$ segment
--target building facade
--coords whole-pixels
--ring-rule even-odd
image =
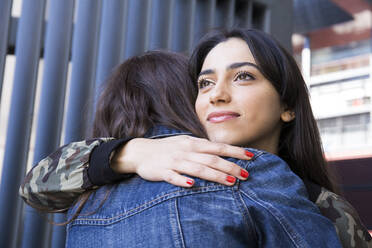
[[[312,106],[319,128],[326,157],[336,174],[336,180],[347,199],[355,206],[368,228],[372,230],[372,123],[371,119],[372,113],[372,41],[371,37],[372,23],[371,1],[363,0],[331,0],[333,4],[347,15],[352,16],[351,20],[343,21],[321,27],[299,34],[294,35],[293,40],[296,57],[301,65],[309,88]]]

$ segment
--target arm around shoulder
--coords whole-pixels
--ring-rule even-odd
[[[39,210],[49,212],[59,212],[67,210],[80,194],[87,190],[97,187],[90,180],[88,174],[89,162],[92,151],[101,144],[114,140],[111,138],[98,138],[94,139],[71,143],[61,147],[47,157],[42,160],[30,170],[22,182],[19,192],[20,195],[27,204]]]
[[[332,221],[335,227],[343,247],[372,248],[372,239],[369,233],[363,224],[357,212],[352,205],[348,202],[342,197],[324,188],[322,188],[321,192],[316,202],[316,204],[319,208],[322,214],[328,218]]]

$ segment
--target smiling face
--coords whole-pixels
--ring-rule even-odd
[[[273,86],[263,75],[260,71],[248,46],[244,40],[237,38],[229,38],[229,39],[216,45],[207,55],[202,66],[198,79],[198,83],[199,91],[195,106],[197,114],[208,134],[210,140],[225,143],[255,148],[265,150],[272,153],[277,153],[282,120],[287,121],[291,120],[288,116],[290,111],[285,111],[283,105],[281,104],[279,95]]]

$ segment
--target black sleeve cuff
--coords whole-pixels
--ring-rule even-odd
[[[94,148],[90,156],[89,165],[87,172],[89,179],[93,185],[99,186],[117,182],[118,181],[131,177],[134,174],[119,174],[113,171],[110,166],[110,162],[111,154],[116,149],[125,144],[133,138],[125,138],[123,139],[112,140],[102,144]]]

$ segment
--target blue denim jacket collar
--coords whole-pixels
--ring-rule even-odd
[[[144,136],[144,137],[149,138],[160,138],[178,135],[192,135],[192,133],[187,131],[184,131],[173,128],[163,125],[155,125],[155,126],[149,129]]]

